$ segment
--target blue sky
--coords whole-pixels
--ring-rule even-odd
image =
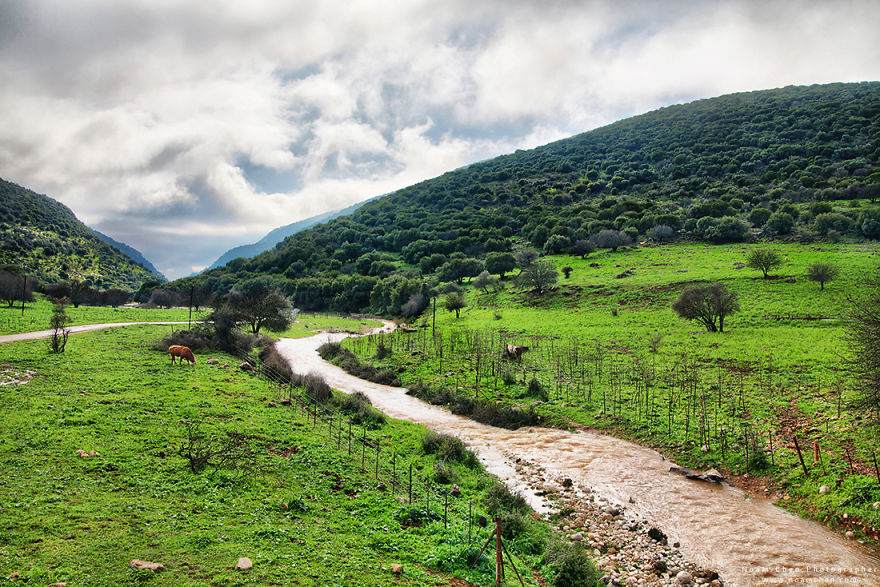
[[[873,1],[536,1],[512,0],[460,1],[217,1],[135,0],[105,1],[5,0],[0,15],[0,176],[65,202],[85,223],[139,249],[171,279],[204,267],[232,246],[256,241],[273,228],[389,192],[477,160],[536,146],[665,105],[734,92],[802,84],[880,79],[880,3]]]

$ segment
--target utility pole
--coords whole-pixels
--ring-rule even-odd
[[[190,296],[189,301],[189,310],[188,329],[191,329],[192,305],[193,307],[194,286],[191,286]]]

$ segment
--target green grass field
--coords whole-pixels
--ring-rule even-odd
[[[0,479],[0,577],[16,576],[30,584],[107,585],[157,584],[178,585],[446,585],[454,574],[473,584],[491,584],[493,567],[487,556],[472,571],[466,561],[485,539],[487,530],[473,526],[468,541],[467,506],[484,513],[484,495],[493,482],[482,470],[447,461],[444,467],[462,489],[462,497],[451,500],[448,529],[443,524],[441,503],[430,504],[435,517],[408,526],[424,509],[420,502],[407,505],[400,490],[393,492],[377,483],[369,453],[363,471],[359,454],[350,455],[346,445],[320,422],[316,428],[305,414],[276,402],[287,391],[237,369],[239,361],[219,353],[204,352],[195,366],[170,366],[166,353],[149,349],[168,327],[134,326],[73,335],[64,354],[50,354],[44,340],[0,345],[0,365],[9,384],[0,386],[1,405],[0,452],[4,473]],[[221,438],[232,432],[245,435],[254,457],[242,461],[257,466],[256,473],[220,467],[193,473],[178,451],[187,437],[184,422],[200,422],[203,433]],[[396,466],[402,471],[412,462],[417,486],[434,477],[437,457],[421,450],[423,427],[390,419],[377,429],[362,432],[382,445],[386,465],[396,451]],[[535,540],[543,541],[549,533],[546,526],[531,522],[532,531],[509,544],[522,564],[540,568],[540,554],[529,554]],[[132,558],[164,564],[159,572],[130,569]],[[249,557],[255,565],[245,572],[233,569],[239,557]],[[79,458],[77,450],[98,452],[93,458]],[[392,574],[391,564],[402,564],[403,574]],[[219,358],[219,365],[207,365],[209,357]]]
[[[435,386],[455,386],[463,395],[534,408],[557,426],[591,426],[659,448],[687,466],[719,468],[730,474],[763,478],[759,484],[741,479],[748,488],[766,492],[794,511],[836,524],[855,517],[868,525],[852,529],[876,540],[880,512],[871,505],[880,499],[880,487],[873,464],[878,428],[877,415],[848,409],[848,402],[859,393],[848,368],[844,321],[850,298],[865,294],[865,279],[877,274],[880,258],[876,244],[795,244],[753,245],[778,250],[786,261],[765,280],[759,271],[744,267],[748,245],[713,246],[687,243],[598,253],[585,258],[551,257],[558,267],[571,266],[571,279],[560,277],[555,289],[540,295],[515,288],[508,280],[504,291],[466,291],[468,305],[459,318],[437,305],[436,336],[432,336],[432,310],[417,321],[415,331],[344,342],[368,362],[391,365],[406,384],[419,381]],[[722,283],[738,294],[742,310],[726,319],[724,333],[708,333],[699,323],[682,320],[671,309],[672,303],[687,286]],[[841,273],[822,290],[806,278],[807,266],[815,262],[834,263]],[[504,343],[531,346],[520,363],[501,360]],[[794,448],[795,437],[807,453],[808,475],[804,475]],[[393,353],[379,361],[375,357],[379,341]],[[812,442],[820,444],[821,462],[812,463]],[[832,491],[819,496],[819,486],[828,484]],[[628,277],[615,277],[631,269]]]

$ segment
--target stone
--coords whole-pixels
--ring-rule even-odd
[[[163,564],[135,559],[130,561],[130,566],[135,569],[152,570],[152,571],[161,570],[165,568]]]
[[[583,540],[583,536],[582,533],[576,533],[572,535],[571,534],[570,538],[572,541],[579,542]]]
[[[664,560],[660,559],[654,561],[653,565],[653,569],[655,573],[660,574],[665,573],[668,569],[667,563]]]
[[[829,486],[825,485],[822,485],[819,489],[819,494],[823,494],[827,493],[830,489]]]
[[[676,576],[676,582],[681,585],[690,585],[693,581],[693,576],[689,572],[685,571],[680,571]]]
[[[844,534],[847,539],[851,539],[855,538],[855,533],[852,531],[848,531]]]
[[[239,365],[240,370],[248,372],[253,370],[253,366],[249,363],[248,362],[244,362]]]
[[[210,365],[215,365],[219,364],[219,360],[215,358],[214,358],[206,360],[208,361],[205,362]]]
[[[459,497],[461,494],[461,489],[457,484],[453,484],[450,491],[450,495],[454,497]]]
[[[564,478],[562,482],[562,487],[567,488],[569,488],[573,486],[573,481],[569,478]]]
[[[241,557],[237,562],[235,568],[238,570],[246,570],[252,568],[253,564],[251,560],[247,557]]]
[[[872,504],[873,509],[880,509],[880,501],[877,501]]]
[[[402,574],[403,570],[403,569],[402,565],[398,564],[392,564],[391,567],[391,572],[395,574]]]

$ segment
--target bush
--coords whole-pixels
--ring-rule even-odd
[[[550,542],[545,551],[544,562],[556,572],[553,581],[554,587],[578,587],[595,584],[598,578],[598,574],[595,567],[589,557],[587,552],[581,544],[569,544],[560,540]]]
[[[529,380],[527,390],[528,388],[528,394],[532,396],[537,397],[543,401],[547,402],[549,398],[548,393],[541,383],[534,377]]]
[[[501,372],[501,378],[503,383],[508,386],[515,384],[516,382],[515,374],[508,368],[504,367]]]
[[[529,506],[525,499],[521,494],[512,492],[506,485],[499,481],[495,481],[491,487],[487,490],[485,498],[485,504],[488,512],[491,516],[495,517],[507,512],[524,512],[530,510]]]
[[[478,462],[474,453],[468,449],[464,443],[455,436],[428,431],[422,439],[422,447],[425,453],[435,455],[442,461],[450,461],[459,462],[471,468],[475,467]]]
[[[302,387],[304,387],[308,396],[311,400],[319,403],[323,403],[332,398],[332,392],[330,387],[320,375],[310,373],[302,378]]]
[[[359,391],[349,395],[343,395],[335,401],[339,409],[347,413],[350,417],[351,422],[369,429],[376,429],[387,421],[383,413],[373,408],[368,397]]]
[[[433,466],[433,477],[436,483],[443,485],[447,485],[455,482],[458,478],[454,471],[446,466],[446,464],[442,461],[436,461]]]

